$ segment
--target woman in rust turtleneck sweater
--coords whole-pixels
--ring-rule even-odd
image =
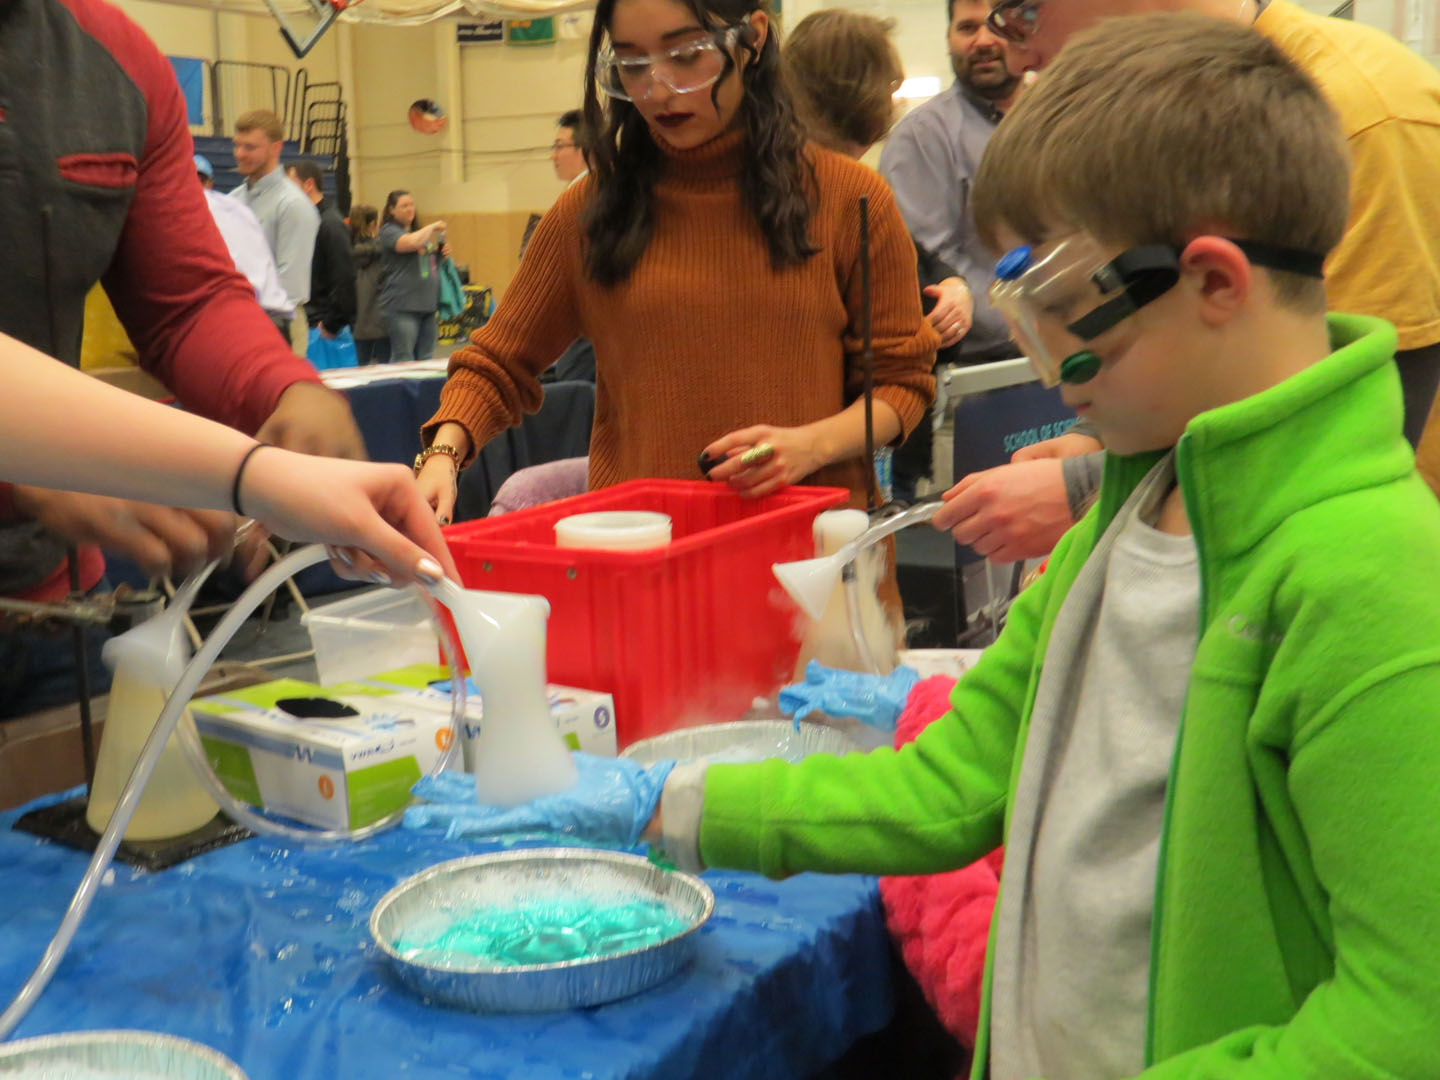
[[[848,487],[855,505],[864,506],[859,199],[868,195],[871,238],[876,445],[897,441],[926,415],[935,390],[931,370],[938,338],[921,316],[913,248],[887,186],[873,170],[806,143],[780,79],[778,43],[762,0],[600,0],[592,32],[586,74],[586,119],[598,137],[590,175],[569,189],[538,226],[521,267],[494,318],[454,355],[439,409],[424,428],[425,444],[455,449],[428,457],[419,483],[444,523],[452,514],[457,470],[489,439],[540,406],[539,373],[578,335],[594,342],[598,393],[588,464],[591,488],[641,477],[695,478],[697,453],[727,459],[709,475],[756,497],[800,481]],[[760,442],[775,447],[770,459],[746,466],[739,454]]]

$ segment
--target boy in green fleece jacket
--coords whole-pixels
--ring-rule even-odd
[[[995,296],[1040,374],[1100,427],[1110,451],[1098,505],[1060,542],[1044,575],[1017,600],[1002,636],[954,689],[951,710],[902,750],[749,765],[607,766],[633,787],[634,832],[589,828],[595,838],[630,839],[643,827],[683,864],[751,869],[776,877],[807,871],[919,874],[962,866],[1004,843],[1007,857],[992,933],[974,1076],[1001,1080],[1430,1078],[1440,1074],[1440,534],[1440,507],[1418,476],[1403,436],[1393,328],[1378,319],[1325,314],[1321,263],[1347,224],[1347,163],[1339,127],[1313,84],[1264,38],[1245,27],[1192,14],[1117,19],[1075,38],[997,130],[974,183],[976,226],[1003,258]],[[579,794],[521,815],[583,832],[599,817]]]
[[[806,870],[920,873],[956,868],[1005,842],[1008,854],[992,935],[976,1072],[1002,1080],[1127,1077],[1433,1077],[1440,1068],[1440,594],[1440,508],[1418,477],[1403,437],[1392,328],[1378,320],[1325,315],[1318,264],[1346,227],[1348,170],[1339,128],[1312,83],[1254,31],[1203,17],[1157,15],[1115,21],[1075,39],[997,131],[975,181],[976,224],[1005,257],[997,297],[1043,377],[1060,379],[1065,400],[1100,426],[1111,452],[1099,505],[1061,543],[1040,581],[1017,602],[1003,636],[956,688],[951,711],[901,752],[675,770],[660,801],[667,847],[704,863],[783,875]]]

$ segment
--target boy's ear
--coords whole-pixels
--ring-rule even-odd
[[[1180,254],[1180,269],[1187,278],[1198,279],[1201,303],[1201,317],[1208,323],[1217,326],[1229,321],[1248,303],[1253,281],[1253,271],[1248,259],[1233,242],[1218,236],[1204,235],[1192,239]]]

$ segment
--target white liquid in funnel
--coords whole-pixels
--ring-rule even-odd
[[[788,593],[812,619],[822,619],[827,602],[840,581],[845,562],[841,557],[832,555],[818,558],[774,565],[773,570],[777,578]]]
[[[931,520],[942,504],[938,501],[918,504],[871,527],[855,540],[844,545],[833,554],[818,558],[772,565],[773,572],[787,592],[811,618],[822,619],[827,601],[836,583],[840,581],[844,567],[861,552],[888,536],[910,525]]]
[[[469,745],[479,802],[486,805],[511,806],[573,787],[577,777],[574,763],[552,719],[546,694],[545,633],[549,604],[540,597],[462,589],[446,580],[434,592],[451,612],[483,703],[483,716]]]

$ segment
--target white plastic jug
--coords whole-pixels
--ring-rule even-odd
[[[103,832],[170,691],[179,679],[192,652],[181,622],[204,576],[193,577],[165,610],[133,629],[108,641],[103,650],[103,659],[113,672],[112,689],[86,815],[90,828]],[[135,814],[123,837],[127,840],[162,840],[184,835],[208,823],[219,810],[194,773],[176,735],[172,734],[157,764]],[[179,722],[194,727],[188,709]]]

